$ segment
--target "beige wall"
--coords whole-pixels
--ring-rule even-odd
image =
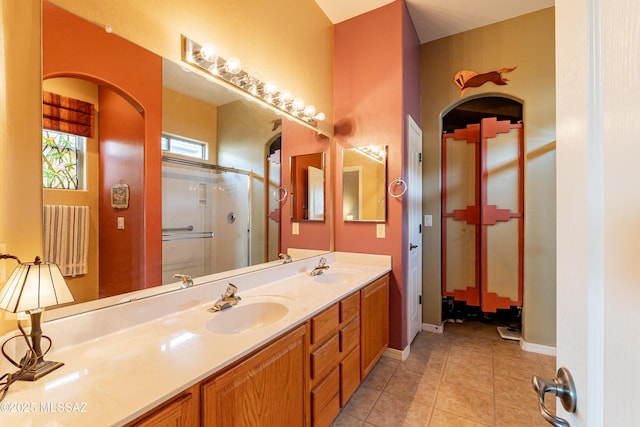
[[[249,0],[228,2],[188,0],[159,2],[152,0],[128,0],[116,2],[106,2],[99,0],[57,0],[53,3],[100,25],[109,24],[115,33],[176,62],[180,61],[180,34],[185,34],[197,41],[211,41],[217,45],[222,56],[238,56],[243,62],[244,68],[260,74],[263,79],[275,80],[283,87],[325,112],[327,119],[321,126],[325,132],[332,133],[333,45],[333,26],[313,0],[256,2]],[[28,141],[40,141],[41,117],[41,58],[37,55],[25,55],[24,52],[40,52],[40,34],[41,10],[39,0],[2,0],[0,8],[3,42],[0,63],[0,244],[5,243],[7,251],[27,260],[42,251],[41,208],[40,142],[29,145]],[[0,316],[0,334],[15,327],[15,316],[2,312]],[[0,261],[11,272],[11,262]]]
[[[525,142],[526,148],[525,209],[525,264],[523,330],[524,339],[528,342],[550,346],[555,346],[555,89],[554,8],[541,11],[424,44],[422,48],[422,96],[423,138],[423,213],[433,215],[434,227],[424,229],[423,292],[423,322],[431,324],[441,324],[440,227],[440,115],[460,99],[460,91],[452,80],[455,73],[463,69],[473,70],[479,73],[517,66],[516,70],[505,76],[510,79],[507,86],[498,86],[488,83],[481,87],[468,90],[465,96],[472,96],[484,93],[503,93],[521,99],[524,103]]]
[[[44,189],[44,204],[57,204],[73,206],[89,206],[90,217],[89,238],[88,273],[84,275],[73,277],[66,277],[65,279],[71,290],[76,302],[90,301],[99,297],[99,193],[99,112],[98,85],[90,81],[67,78],[56,78],[43,81],[43,90],[80,100],[93,104],[96,109],[95,127],[96,131],[94,138],[87,138],[85,161],[85,190],[66,190]]]
[[[41,166],[41,97],[40,88],[41,72],[39,55],[25,54],[25,52],[40,52],[40,31],[24,31],[29,28],[40,28],[40,0],[9,1],[3,0],[0,4],[0,37],[3,41],[0,48],[0,244],[4,244],[6,252],[16,255],[24,261],[30,261],[42,251],[42,212],[40,208],[42,200],[42,178],[39,172]],[[0,334],[16,327],[15,316],[0,309]],[[4,268],[7,276],[15,266],[14,260],[1,260],[0,265],[0,276]],[[4,282],[7,277],[0,277],[0,282]],[[24,171],[35,171],[26,175]]]
[[[216,164],[217,160],[217,107],[199,100],[163,87],[162,100],[162,132],[199,141],[207,144],[208,156],[206,162]]]

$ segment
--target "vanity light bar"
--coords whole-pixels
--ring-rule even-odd
[[[182,35],[182,61],[206,75],[209,79],[213,78],[227,88],[242,95],[250,97],[279,114],[283,114],[297,122],[319,133],[316,122],[325,120],[326,116],[321,112],[316,112],[314,105],[306,105],[302,99],[293,99],[289,91],[278,89],[274,82],[261,80],[243,70],[239,59],[232,57],[225,59],[218,56],[214,46],[206,43],[201,45]]]

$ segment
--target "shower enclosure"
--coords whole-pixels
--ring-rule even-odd
[[[196,277],[251,265],[250,229],[251,195],[251,172],[227,168],[200,162],[167,157],[163,157],[162,175],[162,284],[175,282],[173,275],[177,273],[187,274]]]

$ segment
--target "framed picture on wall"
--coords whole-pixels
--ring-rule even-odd
[[[111,187],[111,204],[112,208],[119,209],[127,209],[129,201],[129,188],[128,184],[121,184],[116,184]]]

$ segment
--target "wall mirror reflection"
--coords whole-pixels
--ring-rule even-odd
[[[58,124],[43,119],[43,163],[76,158],[75,171],[61,182],[43,168],[44,205],[52,207],[43,217],[53,225],[68,210],[85,218],[82,229],[77,235],[87,239],[82,268],[73,267],[66,279],[78,303],[109,297],[110,302],[124,301],[123,294],[144,289],[177,282],[172,274],[181,273],[198,277],[253,265],[266,266],[288,248],[280,247],[280,209],[270,196],[281,184],[281,176],[288,173],[280,158],[281,147],[286,141],[280,117],[245,98],[234,94],[197,74],[185,72],[179,65],[157,55],[47,1],[43,1],[43,90],[54,95],[44,95],[43,116],[64,105],[71,105],[73,112],[90,104],[95,115],[64,129]],[[51,230],[45,233],[45,248],[57,238]],[[86,119],[84,111],[71,114]],[[86,136],[78,137],[87,131],[83,126],[92,127]]]
[[[291,202],[291,215],[292,221],[324,221],[325,217],[325,188],[324,153],[316,153],[302,155],[292,156],[290,160],[291,170],[291,183],[292,187],[290,196]]]
[[[343,221],[386,221],[386,160],[387,156],[386,145],[372,145],[366,146],[344,149],[342,174],[343,184],[343,205]]]

